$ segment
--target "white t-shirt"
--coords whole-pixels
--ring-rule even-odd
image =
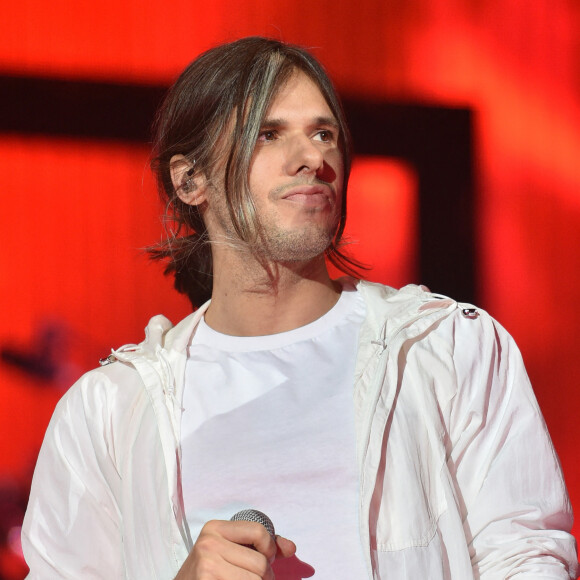
[[[271,517],[277,532],[297,543],[297,557],[275,563],[276,580],[317,577],[323,579],[367,577],[359,535],[358,507],[359,485],[355,449],[354,412],[352,395],[354,370],[359,330],[365,314],[364,302],[354,287],[345,287],[336,305],[321,318],[305,326],[280,334],[255,337],[234,337],[216,332],[201,321],[190,346],[186,372],[181,439],[182,447],[182,476],[185,511],[194,542],[204,523],[211,519],[228,519],[241,509],[256,508]]]

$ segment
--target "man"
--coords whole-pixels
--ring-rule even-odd
[[[527,577],[575,578],[575,543],[570,534],[571,512],[558,463],[513,340],[488,314],[412,285],[399,291],[372,283],[329,279],[325,257],[349,272],[355,264],[339,249],[346,216],[346,187],[350,165],[349,136],[338,100],[324,71],[307,51],[272,40],[248,38],[210,50],[189,66],[170,91],[157,119],[154,170],[179,229],[154,255],[169,258],[176,285],[200,309],[173,328],[163,316],[151,319],[145,342],[116,350],[106,365],[82,378],[58,404],[39,458],[23,533],[23,544],[32,578],[289,579],[306,578],[447,579]],[[271,536],[261,523],[228,520],[244,507],[266,511],[284,537]]]

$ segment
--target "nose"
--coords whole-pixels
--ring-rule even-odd
[[[324,162],[324,157],[323,153],[316,144],[306,135],[299,135],[290,140],[288,145],[287,162],[287,170],[289,174],[294,175],[302,172],[316,174],[323,168]]]

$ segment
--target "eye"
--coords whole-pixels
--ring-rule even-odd
[[[258,137],[258,141],[274,141],[277,137],[277,131],[272,129],[268,129],[270,130],[264,130],[259,133]]]
[[[315,139],[319,140],[319,141],[331,143],[335,141],[335,135],[333,131],[326,129],[317,132],[315,136]]]

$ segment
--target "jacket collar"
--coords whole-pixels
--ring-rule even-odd
[[[399,290],[380,284],[361,280],[353,281],[362,295],[367,309],[365,327],[378,340],[388,341],[398,330],[410,325],[415,320],[435,311],[447,310],[456,307],[456,302],[449,298],[431,293],[425,286],[407,285]],[[169,351],[185,353],[197,326],[212,301],[208,301],[198,309],[174,326],[164,315],[158,315],[151,318],[145,331],[147,338],[139,345],[142,351],[154,355],[159,347]]]

